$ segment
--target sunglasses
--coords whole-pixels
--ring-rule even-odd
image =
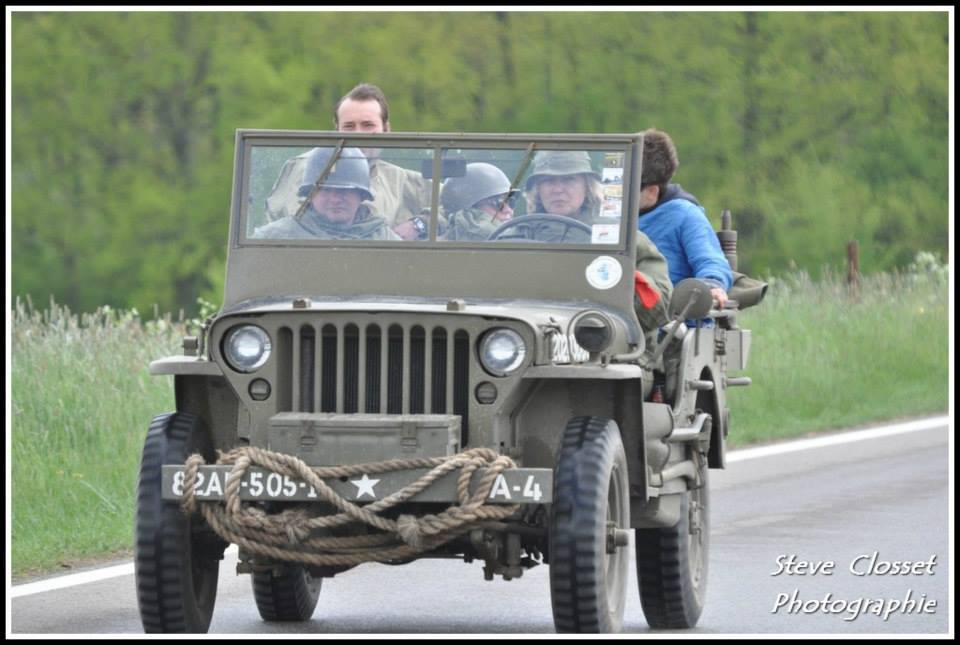
[[[488,206],[496,210],[505,206],[509,206],[512,210],[515,206],[519,195],[519,191],[516,191],[508,195],[503,194],[485,199],[477,203],[476,207]]]

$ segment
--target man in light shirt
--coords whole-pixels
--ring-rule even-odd
[[[374,213],[385,218],[392,230],[405,240],[421,239],[426,235],[428,216],[423,213],[429,210],[432,190],[430,181],[417,172],[380,160],[380,150],[363,148],[370,167],[370,189],[374,198],[367,204]],[[333,122],[338,131],[349,133],[390,133],[388,104],[382,91],[375,85],[361,83],[341,98],[333,108]],[[285,161],[278,178],[266,200],[268,216],[274,220],[294,214],[299,206],[296,189],[301,185],[308,152]]]

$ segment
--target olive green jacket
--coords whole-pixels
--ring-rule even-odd
[[[390,227],[406,221],[412,217],[430,209],[432,194],[431,181],[423,177],[420,173],[379,160],[371,166],[371,192],[375,195],[371,206],[375,212],[385,218]]]
[[[670,279],[666,260],[653,243],[642,231],[636,231],[637,236],[636,243],[637,254],[635,267],[652,287],[656,289],[660,297],[653,307],[648,309],[641,303],[638,297],[634,294],[634,307],[641,325],[645,331],[651,331],[669,322],[668,303],[672,293],[672,283]]]
[[[271,239],[337,239],[400,240],[401,238],[388,227],[384,218],[372,214],[367,205],[361,205],[353,223],[344,225],[335,224],[324,218],[314,210],[312,206],[308,207],[300,218],[286,217],[256,229],[252,237]]]
[[[487,241],[491,234],[505,223],[495,219],[482,210],[472,208],[454,212],[446,216],[446,229],[444,233],[444,239],[448,240],[471,241]]]

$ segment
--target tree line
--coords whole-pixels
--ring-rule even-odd
[[[716,225],[722,208],[731,209],[739,233],[741,269],[761,276],[798,266],[816,275],[824,267],[842,265],[847,241],[858,239],[864,273],[905,266],[920,249],[946,256],[948,247],[948,14],[944,12],[198,12],[67,12],[17,11],[12,13],[12,291],[42,301],[50,295],[77,310],[91,310],[102,304],[195,311],[197,296],[219,303],[222,291],[232,176],[234,133],[237,128],[330,129],[332,104],[359,81],[376,83],[388,94],[394,131],[543,132],[633,132],[652,126],[672,133],[682,162],[675,179],[701,200]]]

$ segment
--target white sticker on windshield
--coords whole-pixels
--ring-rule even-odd
[[[610,256],[599,256],[590,263],[586,269],[586,277],[589,284],[595,288],[603,290],[610,289],[619,283],[623,272],[620,263],[614,258]]]
[[[620,224],[594,224],[592,227],[591,244],[616,244],[619,240],[619,234]]]

